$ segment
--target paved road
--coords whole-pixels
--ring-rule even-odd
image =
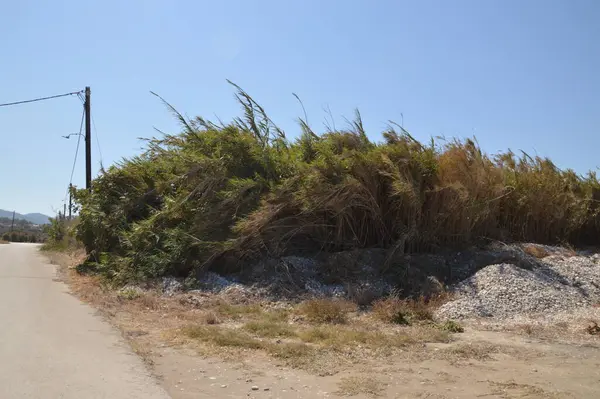
[[[0,399],[22,398],[109,399],[168,399],[168,395],[150,376],[142,361],[129,349],[117,331],[95,314],[94,310],[68,294],[65,284],[54,281],[55,270],[38,252],[38,246],[29,244],[0,245]]]

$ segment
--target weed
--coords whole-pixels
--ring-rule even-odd
[[[295,329],[290,325],[269,321],[253,321],[246,323],[243,327],[244,330],[249,332],[260,337],[272,338],[283,337],[294,337],[296,333]]]
[[[264,340],[260,340],[238,329],[224,328],[213,326],[188,326],[181,331],[188,337],[209,344],[219,347],[246,349],[262,350],[274,357],[285,361],[290,367],[303,368],[309,367],[315,354],[314,350],[305,344],[296,342],[286,343],[276,343]]]
[[[462,325],[455,321],[451,320],[446,320],[440,327],[442,330],[447,331],[451,333],[462,333],[464,332],[464,328]]]
[[[302,343],[293,343],[275,344],[271,343],[266,348],[268,353],[277,358],[292,361],[300,359],[307,358],[314,356],[314,350],[307,345]]]
[[[395,295],[390,297],[376,301],[373,305],[372,310],[374,317],[386,323],[390,323],[404,325],[409,325],[416,322],[423,321],[429,321],[433,320],[433,310],[439,306],[440,300],[433,299],[428,301],[422,298],[416,300],[408,299],[401,299]]]
[[[476,359],[475,360],[483,361],[492,360],[492,354],[500,353],[502,347],[485,342],[472,342],[474,343],[461,344],[448,348],[442,352],[450,362],[456,361]]]
[[[255,316],[260,315],[263,311],[260,305],[255,303],[251,304],[231,304],[224,302],[219,302],[215,310],[218,314],[224,317],[229,318],[236,320],[246,317],[251,316]]]
[[[348,314],[350,312],[356,310],[356,305],[350,302],[342,300],[324,299],[313,299],[301,303],[298,307],[298,311],[305,316],[308,321],[316,323],[325,323],[342,324],[347,322]]]
[[[338,326],[326,326],[316,326],[302,330],[298,333],[298,337],[303,341],[309,343],[318,344],[324,347],[335,349],[339,349],[352,348],[359,344],[372,349],[393,348],[403,347],[411,344],[429,342],[448,342],[448,337],[447,333],[434,328],[428,327],[407,328],[397,332],[390,334],[379,331],[370,331],[354,328]]]
[[[210,311],[203,314],[203,319],[205,324],[210,325],[214,325],[222,323],[218,316],[214,312]]]
[[[141,297],[142,294],[141,294],[140,290],[134,287],[125,287],[118,292],[117,295],[118,298],[126,300],[133,300]]]

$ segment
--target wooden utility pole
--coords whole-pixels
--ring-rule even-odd
[[[91,191],[92,174],[91,149],[91,92],[90,87],[85,87],[85,131],[86,153],[86,190]]]
[[[72,191],[72,186],[70,183],[69,188],[69,214],[68,219],[71,220],[72,218],[72,196],[71,189]]]
[[[13,232],[14,228],[15,217],[16,211],[13,211],[13,215],[12,220],[11,227],[10,231]]]

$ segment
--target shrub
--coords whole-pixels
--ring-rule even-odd
[[[440,326],[443,331],[447,331],[451,333],[462,333],[464,332],[464,328],[462,325],[455,321],[451,320],[447,320]]]
[[[390,297],[376,301],[373,305],[372,310],[374,317],[384,322],[405,325],[409,325],[415,322],[422,321],[433,321],[433,313],[436,308],[440,306],[446,296],[442,295],[428,299],[422,297],[415,299],[402,299],[395,295],[390,296]]]
[[[410,318],[403,301],[402,301],[395,297],[384,298],[373,303],[372,312],[375,318],[386,323],[390,323],[404,325],[410,325]]]
[[[80,208],[76,234],[87,250],[91,262],[100,262],[103,254],[108,254],[99,270],[109,278],[121,283],[169,275],[187,277],[211,268],[220,271],[236,270],[266,254],[273,256],[323,251],[331,252],[359,248],[393,248],[404,253],[467,246],[481,239],[546,243],[597,244],[600,236],[600,184],[594,172],[582,177],[570,170],[560,170],[548,159],[515,154],[510,151],[493,156],[483,153],[475,140],[421,143],[403,129],[392,126],[383,132],[384,142],[370,142],[358,112],[346,130],[330,130],[321,135],[316,133],[300,118],[301,135],[297,141],[290,141],[248,94],[235,85],[244,116],[227,123],[214,123],[199,117],[189,120],[165,103],[181,123],[182,133],[149,139],[143,154],[122,161],[104,171],[93,183],[93,191],[77,190],[73,194]]]
[[[316,323],[328,323],[341,324],[346,322],[347,320],[348,313],[356,309],[356,306],[350,302],[342,300],[322,299],[313,299],[301,303],[298,307],[298,311],[305,316],[308,321]]]
[[[118,292],[118,298],[124,299],[127,300],[133,300],[138,298],[142,295],[140,291],[140,290],[135,287],[125,287]]]

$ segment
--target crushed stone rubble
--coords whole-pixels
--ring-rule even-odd
[[[452,290],[457,298],[445,304],[435,313],[439,319],[466,319],[487,318],[508,319],[520,317],[524,314],[534,314],[543,315],[552,312],[572,311],[600,303],[600,254],[572,256],[551,255],[534,262],[532,268],[523,268],[511,263],[494,264],[483,268],[470,277],[453,286]]]
[[[600,305],[600,254],[589,252],[574,253],[559,247],[536,245],[546,256],[539,260],[527,254],[520,244],[499,246],[480,251],[463,251],[444,256],[423,255],[406,257],[413,269],[423,273],[443,288],[442,284],[430,274],[440,270],[451,271],[450,288],[454,299],[441,306],[436,312],[436,318],[440,320],[453,319],[457,320],[474,319],[505,322],[510,320],[515,322],[530,317],[548,319],[561,314],[575,314],[581,310]],[[334,266],[352,264],[359,277],[351,285],[325,280],[322,275],[323,261],[297,256],[288,256],[277,259],[265,259],[249,269],[249,278],[219,275],[213,272],[207,272],[197,278],[194,289],[186,289],[183,279],[167,278],[162,279],[163,295],[172,296],[180,292],[186,296],[186,301],[200,308],[211,293],[235,303],[242,303],[258,298],[268,298],[276,302],[289,293],[297,293],[311,297],[348,298],[352,300],[380,298],[394,292],[394,283],[376,272],[382,258],[378,252],[369,250],[360,252],[343,252],[334,254],[328,259]]]

